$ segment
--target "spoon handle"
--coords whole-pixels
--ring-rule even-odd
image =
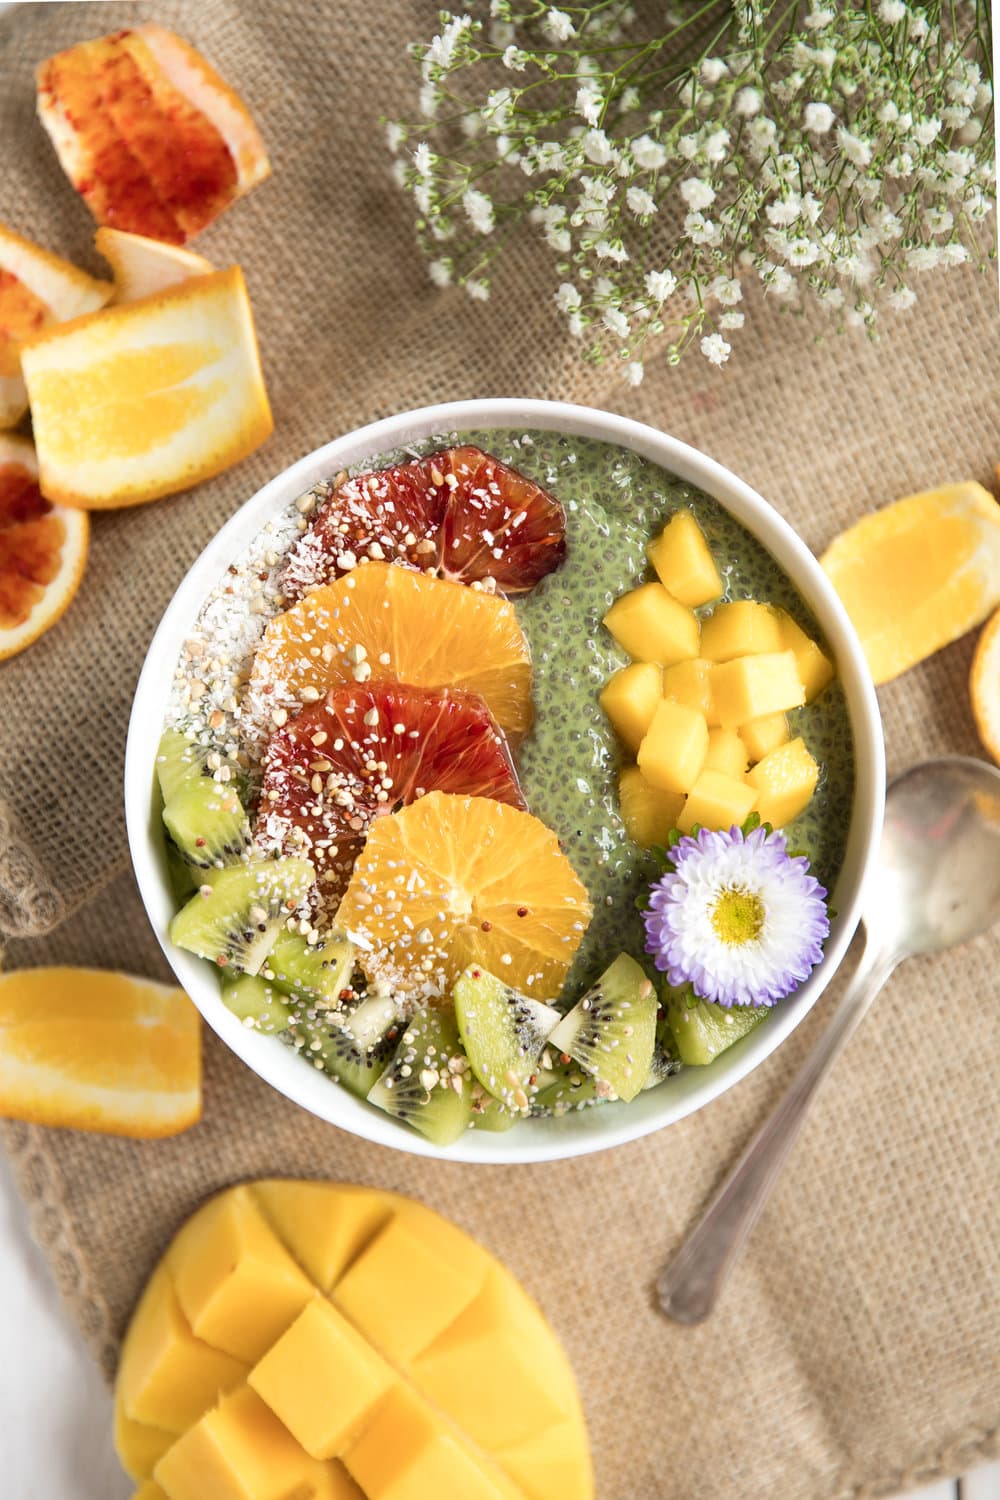
[[[787,1155],[797,1137],[812,1100],[823,1079],[895,967],[899,958],[878,951],[876,943],[869,939],[855,973],[826,1029],[768,1120],[751,1141],[672,1261],[662,1269],[655,1288],[662,1311],[680,1323],[695,1324],[707,1318],[769,1195]]]

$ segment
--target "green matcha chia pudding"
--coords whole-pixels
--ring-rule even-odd
[[[445,1146],[470,1127],[502,1131],[528,1116],[623,1101],[719,1054],[809,976],[828,930],[823,896],[834,887],[844,856],[854,794],[853,742],[846,702],[817,622],[771,554],[716,501],[621,446],[546,432],[501,429],[444,433],[319,483],[264,527],[213,590],[181,651],[157,765],[178,912],[170,937],[218,966],[225,1002],[251,1029],[274,1034],[332,1079]],[[673,542],[646,551],[680,515],[686,551],[714,581],[688,601]],[[646,620],[679,634],[676,648],[634,643]],[[672,687],[679,661],[708,695],[694,698]],[[421,654],[405,607],[420,612],[434,641]],[[644,823],[625,805],[627,780],[642,802]],[[826,669],[810,685],[800,649]],[[619,629],[623,609],[640,623]]]

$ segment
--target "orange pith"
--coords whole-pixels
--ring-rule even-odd
[[[270,623],[255,657],[250,699],[266,722],[272,710],[297,706],[303,688],[325,693],[332,686],[357,680],[396,681],[420,688],[457,688],[482,695],[498,723],[509,735],[522,736],[531,726],[531,669],[528,645],[511,604],[500,597],[385,563],[365,562],[337,582],[316,589]]]
[[[57,967],[18,971],[0,976],[0,1114],[51,1125],[144,1137],[171,1135],[194,1123],[200,1115],[200,1021],[196,1010],[181,990],[113,972]]]
[[[53,507],[40,493],[32,445],[25,438],[0,436],[0,661],[24,648],[60,617],[77,590],[86,558],[89,524],[85,516]]]
[[[446,997],[456,977],[471,964],[479,964],[526,994],[548,1000],[558,994],[591,916],[588,894],[560,849],[555,834],[530,814],[489,799],[433,792],[373,825],[338,912],[338,924],[361,939],[361,961],[372,980],[383,980],[408,992]]]

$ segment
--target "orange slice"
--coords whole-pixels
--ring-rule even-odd
[[[820,560],[842,600],[860,638],[875,683],[889,681],[982,622],[1000,603],[1000,506],[980,484],[965,481],[902,499],[866,517],[836,538]]]
[[[1000,765],[1000,608],[993,615],[980,635],[970,671],[970,695],[973,714],[980,739],[991,757]]]
[[[110,284],[96,279],[0,224],[0,427],[15,426],[27,409],[27,394],[21,374],[20,347],[24,340],[51,324],[97,310],[110,300],[114,289]]]
[[[325,692],[333,686],[358,680],[395,681],[422,688],[456,688],[482,695],[499,725],[511,735],[523,735],[532,724],[530,651],[513,606],[503,598],[387,563],[365,562],[334,583],[314,589],[290,610],[272,619],[256,654],[251,685],[251,702],[256,709],[285,714],[298,704],[303,689]]]
[[[273,425],[263,381],[249,300],[239,267],[184,282],[152,298],[112,308],[41,333],[23,346],[22,365],[30,399],[43,494],[63,504],[93,509],[112,508],[149,501],[186,488],[231,466],[265,441]]]
[[[0,1114],[42,1124],[148,1138],[173,1135],[198,1121],[201,1109],[200,1017],[182,990],[120,973],[81,968],[56,967],[22,970],[0,976]]]
[[[360,961],[371,979],[418,993],[445,995],[465,967],[478,964],[528,995],[547,1000],[558,994],[592,914],[587,893],[559,846],[556,835],[532,815],[491,799],[432,792],[373,825],[338,912],[338,924],[360,943]]]
[[[263,144],[246,106],[192,47],[161,27],[149,25],[76,45],[44,61],[37,70],[38,111],[64,169],[100,223],[178,244],[202,229],[270,170]]]
[[[132,302],[157,293],[195,277],[209,274],[215,269],[207,259],[185,249],[149,238],[108,227],[101,227],[95,233],[95,245],[100,254],[111,264],[114,276],[114,296],[117,303]]]
[[[36,459],[32,444],[25,438],[0,434],[0,660],[10,657],[32,643],[60,617],[74,597],[84,571],[89,541],[89,517],[81,511],[53,506],[40,494]]]

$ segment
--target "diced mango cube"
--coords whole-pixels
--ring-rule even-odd
[[[781,828],[796,818],[805,808],[811,799],[818,780],[819,767],[800,737],[776,748],[747,773],[747,783],[755,792],[754,809],[763,821]]]
[[[788,720],[783,712],[764,714],[742,725],[739,732],[739,737],[751,761],[756,762],[762,759],[774,749],[788,741],[789,737]]]
[[[697,616],[671,596],[660,583],[649,583],[633,589],[619,598],[603,617],[603,623],[621,646],[635,661],[660,663],[665,666],[699,654],[700,625]]]
[[[435,1412],[410,1388],[400,1383],[386,1397],[359,1440],[344,1455],[344,1464],[370,1500],[434,1500],[434,1496],[468,1500],[505,1500],[510,1492],[500,1475],[490,1475]]]
[[[632,753],[636,752],[662,696],[662,669],[657,663],[644,661],[633,663],[615,673],[607,682],[600,695],[600,704],[624,744]]]
[[[344,1317],[323,1298],[313,1300],[251,1371],[247,1381],[309,1454],[318,1459],[334,1458],[353,1439],[368,1413],[398,1377]]]
[[[713,770],[736,779],[742,778],[748,768],[749,760],[746,747],[742,739],[733,729],[710,728],[708,749],[702,771]]]
[[[365,1500],[364,1492],[358,1487],[342,1464],[336,1461],[329,1461],[314,1468],[311,1476],[313,1487],[308,1500]]]
[[[531,1307],[500,1270],[492,1271],[478,1297],[414,1363],[413,1377],[420,1390],[487,1451],[514,1444],[570,1415],[558,1398],[564,1389],[564,1377],[558,1369],[554,1375],[536,1359],[538,1332],[531,1317]]]
[[[718,724],[711,689],[711,672],[713,664],[703,657],[698,657],[674,664],[663,671],[662,696],[684,703],[701,711],[710,727]]]
[[[244,1385],[207,1413],[183,1435],[158,1463],[154,1477],[172,1500],[255,1500],[307,1500],[312,1492],[311,1476],[316,1465],[257,1394]]]
[[[770,606],[751,600],[742,600],[719,605],[702,623],[701,655],[717,663],[728,661],[741,656],[782,650],[778,616]]]
[[[751,719],[801,706],[805,699],[805,691],[797,672],[794,653],[787,651],[744,656],[716,666],[712,674],[712,687],[716,708],[723,727],[738,729]]]
[[[405,1367],[462,1312],[479,1292],[487,1263],[475,1261],[470,1268],[442,1255],[398,1216],[389,1222],[343,1276],[332,1294],[334,1303],[388,1359]]]
[[[183,1229],[171,1249],[168,1262],[174,1270],[178,1299],[196,1334],[216,1347],[253,1364],[298,1315],[314,1294],[314,1287],[269,1227],[248,1189],[240,1187],[209,1202]]]
[[[753,807],[756,793],[745,782],[715,770],[703,770],[688,795],[677,826],[684,833],[690,833],[696,824],[712,830],[727,830],[733,826],[741,826]]]
[[[235,1358],[203,1342],[193,1334],[184,1316],[168,1270],[161,1266],[150,1280],[132,1323],[128,1342],[123,1352],[121,1378],[123,1390],[128,1393],[124,1414],[133,1422],[175,1433],[181,1432],[217,1400],[220,1393],[231,1389],[244,1379],[246,1367]]]
[[[722,580],[698,522],[690,512],[682,510],[674,514],[661,533],[647,548],[647,555],[660,580],[669,592],[684,605],[695,608],[719,597],[723,591]]]
[[[581,1441],[583,1424],[576,1418],[539,1433],[497,1454],[497,1460],[530,1500],[582,1500],[590,1500],[593,1494],[593,1479],[589,1453]]]
[[[275,1179],[256,1183],[253,1190],[266,1218],[283,1243],[323,1292],[329,1292],[343,1272],[388,1220],[392,1211],[390,1198],[370,1189],[353,1185]]]
[[[795,654],[798,673],[806,691],[806,703],[812,702],[835,676],[834,665],[817,644],[786,611],[777,610],[782,650],[792,650]]]
[[[688,792],[702,769],[708,745],[708,729],[703,713],[686,705],[665,698],[658,706],[648,731],[640,745],[637,756],[639,769],[649,783],[666,791],[684,793]]]
[[[662,790],[649,783],[638,766],[629,766],[621,773],[619,784],[619,797],[622,819],[629,837],[641,848],[649,848],[655,845],[665,845],[669,834],[676,825],[684,800],[684,794]]]
[[[156,1463],[176,1440],[177,1433],[137,1422],[128,1417],[125,1412],[122,1394],[119,1389],[115,1400],[113,1434],[114,1446],[121,1465],[129,1476],[137,1481],[152,1475]],[[206,1405],[212,1405],[215,1399],[214,1395]]]

